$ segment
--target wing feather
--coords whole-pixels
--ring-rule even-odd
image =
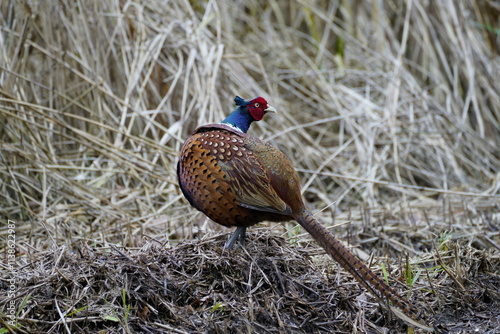
[[[227,161],[219,161],[218,164],[226,174],[226,182],[231,183],[231,188],[235,191],[237,200],[241,206],[256,210],[277,213],[287,215],[291,214],[291,210],[271,186],[270,178],[265,171],[264,167],[257,157],[248,151],[243,157],[236,157]]]

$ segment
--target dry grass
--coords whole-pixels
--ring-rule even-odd
[[[72,251],[63,246],[33,254],[29,262],[18,271],[19,294],[17,298],[22,306],[19,318],[23,333],[89,333],[104,329],[108,333],[227,333],[384,333],[405,333],[405,327],[402,323],[385,317],[376,300],[345,274],[341,274],[325,260],[324,255],[315,260],[311,255],[318,252],[310,247],[297,247],[282,238],[260,231],[251,233],[248,245],[245,249],[228,252],[221,248],[226,239],[220,235],[180,245],[170,249],[150,243],[139,250],[128,251],[114,247],[97,249],[84,245]],[[458,245],[451,249],[441,248],[438,254],[441,265],[427,269],[425,277],[412,285],[411,300],[420,308],[429,309],[453,333],[495,333],[500,325],[499,311],[500,255],[475,250],[468,245]],[[389,269],[392,284],[398,284],[399,268]],[[434,253],[419,259],[423,263],[436,261]]]
[[[425,260],[445,232],[451,243],[466,239],[468,251],[499,248],[500,160],[500,6],[494,0],[424,1],[219,1],[32,1],[1,1],[0,7],[0,209],[2,221],[16,220],[16,237],[19,262],[36,264],[44,252],[56,252],[63,244],[72,249],[118,245],[135,249],[151,242],[165,244],[204,236],[209,231],[222,230],[191,209],[178,190],[175,173],[176,155],[184,139],[199,124],[219,121],[233,108],[232,99],[236,94],[248,98],[262,94],[280,113],[254,125],[251,131],[281,148],[292,160],[300,173],[305,199],[326,225],[340,224],[335,231],[342,239],[359,245],[366,252],[393,259],[409,254],[414,264],[441,265],[439,259]],[[293,238],[297,236],[292,224],[272,229]],[[0,231],[4,241],[9,231],[3,224]]]
[[[246,248],[228,252],[222,248],[226,236],[204,236],[201,241],[187,242],[169,249],[155,242],[147,243],[140,249],[128,250],[113,246],[96,248],[83,244],[72,249],[61,246],[23,256],[17,274],[19,322],[21,333],[85,333],[103,331],[110,333],[338,333],[406,333],[406,327],[379,307],[377,300],[345,273],[340,273],[317,249],[307,245],[291,245],[286,239],[271,235],[268,230],[252,232]],[[421,269],[413,273],[415,280],[406,294],[418,308],[425,309],[452,333],[496,333],[500,324],[499,312],[500,308],[500,253],[478,251],[468,243],[451,244],[449,240],[443,239],[437,252],[427,253],[418,259]],[[402,274],[402,266],[389,266],[388,270],[391,284],[403,288],[401,281],[410,276]],[[381,267],[376,265],[375,270],[381,274]]]

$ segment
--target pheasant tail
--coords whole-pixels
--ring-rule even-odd
[[[301,226],[308,231],[319,244],[324,248],[326,252],[354,277],[369,291],[377,295],[377,291],[408,315],[419,321],[423,319],[419,312],[408,302],[403,298],[393,289],[389,286],[369,268],[355,255],[351,252],[331,233],[316,220],[308,210],[304,210],[293,216]]]

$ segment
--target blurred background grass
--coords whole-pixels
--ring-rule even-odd
[[[189,133],[199,125],[222,120],[232,109],[234,95],[250,98],[263,95],[279,112],[252,127],[251,132],[279,147],[293,160],[302,181],[304,196],[313,212],[329,208],[322,222],[331,224],[335,217],[350,221],[355,210],[394,212],[411,208],[462,208],[488,207],[498,211],[500,188],[500,3],[492,0],[404,1],[161,1],[32,1],[1,1],[0,6],[0,206],[2,220],[11,219],[18,221],[17,236],[33,247],[82,241],[96,244],[117,243],[127,246],[141,246],[145,237],[160,240],[182,240],[218,228],[186,203],[177,186],[175,171],[178,150]]]

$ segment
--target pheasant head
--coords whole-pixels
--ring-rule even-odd
[[[242,132],[246,133],[250,126],[253,121],[258,121],[262,120],[265,114],[269,112],[276,112],[275,108],[269,105],[265,99],[261,97],[255,98],[249,101],[245,101],[242,97],[236,96],[234,100],[237,107],[231,114],[224,119],[221,123],[228,125]]]

